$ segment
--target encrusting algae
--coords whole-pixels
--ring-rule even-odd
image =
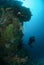
[[[11,2],[6,5],[6,7],[3,3],[3,7],[1,4],[0,7],[0,60],[1,58],[0,63],[1,61],[0,65],[22,65],[26,65],[26,62],[27,64],[28,62],[28,58],[29,60],[28,54],[27,54],[25,49],[26,48],[22,47],[22,40],[23,34],[22,29],[24,20],[25,21],[29,21],[31,17],[31,14],[30,9],[25,7],[18,3],[20,2],[15,0],[14,3],[15,4],[10,4]],[[28,64],[27,65],[30,65],[32,64]],[[9,3],[9,0],[8,1]],[[1,2],[2,2],[2,1],[1,0]],[[7,3],[7,2],[6,1],[6,3]],[[8,6],[8,7],[7,8],[7,6]],[[2,64],[2,63],[3,63],[4,64]]]

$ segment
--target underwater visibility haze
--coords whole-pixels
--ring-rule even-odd
[[[23,30],[24,34],[23,40],[24,40],[28,53],[32,56],[30,57],[33,57],[34,60],[34,58],[38,60],[44,58],[44,0],[20,0],[24,2],[23,6],[29,7],[31,11],[32,15],[31,19],[28,23],[28,20],[26,23],[24,22]],[[32,47],[34,48],[30,48],[28,44],[29,39],[32,35],[33,36],[35,37],[35,41],[33,45],[32,43]],[[30,54],[29,52],[30,50]],[[44,64],[43,63],[43,65],[44,65]]]
[[[26,42],[26,45],[30,36],[35,36],[36,41],[35,41],[33,49],[33,52],[37,53],[33,55],[37,55],[41,56],[39,57],[44,56],[44,7],[43,9],[44,4],[44,0],[27,0],[29,1],[25,0],[24,4],[22,5],[26,5],[25,6],[30,8],[32,15],[31,20],[28,22],[24,23],[24,30],[23,31],[25,35],[24,38],[25,39],[24,42]]]
[[[0,0],[0,65],[44,65],[44,9],[43,4],[44,6],[44,0]]]

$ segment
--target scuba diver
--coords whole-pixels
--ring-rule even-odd
[[[35,42],[35,38],[36,37],[32,36],[29,38],[29,42],[28,43],[31,48],[33,47],[33,43]]]

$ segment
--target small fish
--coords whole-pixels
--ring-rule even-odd
[[[21,15],[21,12],[16,13],[19,15]]]
[[[18,12],[17,15],[23,17],[25,16],[20,12]]]
[[[35,43],[35,37],[33,36],[29,38],[29,41],[28,43],[32,49],[33,46],[34,41]]]

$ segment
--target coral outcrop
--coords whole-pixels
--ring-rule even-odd
[[[29,21],[31,17],[31,14],[30,9],[23,6],[22,7],[22,3],[18,1],[14,0],[16,1],[10,0],[12,1],[8,0],[0,0],[0,65],[22,65],[26,65],[26,63],[28,60],[28,56],[25,49],[23,48],[22,43],[23,31],[22,33],[23,22],[25,21]],[[4,64],[2,64],[2,63],[3,63]]]

